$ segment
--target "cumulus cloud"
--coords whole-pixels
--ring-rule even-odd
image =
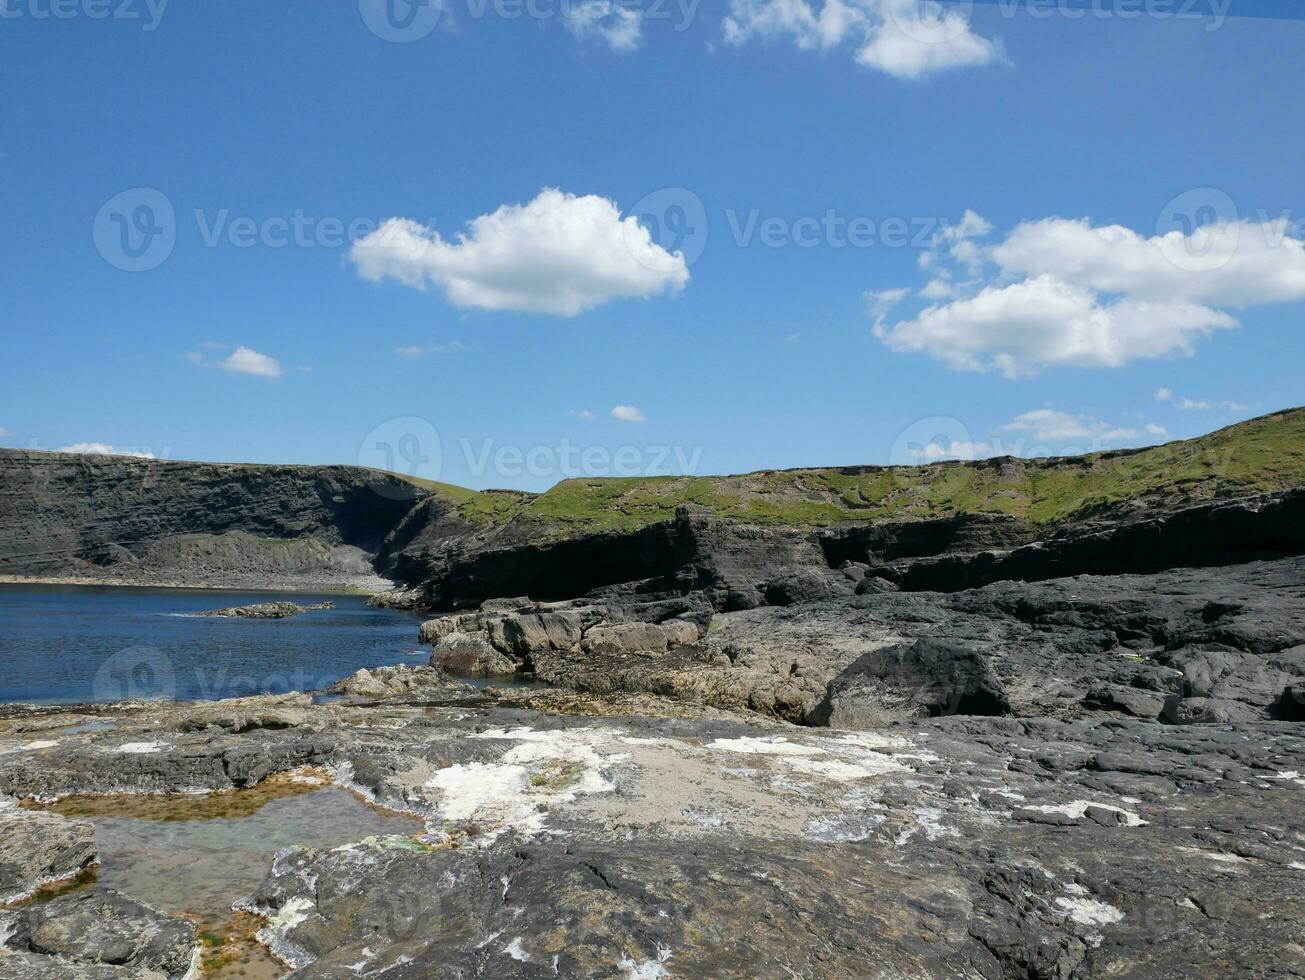
[[[218,364],[222,369],[230,372],[270,378],[279,378],[282,373],[282,367],[276,359],[244,346],[237,346],[235,350]]]
[[[578,196],[547,188],[526,205],[503,205],[492,213],[475,218],[454,242],[445,240],[437,231],[409,219],[393,218],[352,246],[351,258],[361,276],[376,283],[390,277],[419,290],[431,282],[443,288],[449,301],[457,306],[572,316],[619,298],[648,298],[663,292],[678,293],[691,278],[682,252],[670,253],[657,245],[633,215],[623,218],[614,202],[594,195]]]
[[[1189,235],[1177,230],[1148,238],[1120,225],[1093,226],[1088,220],[1049,219],[1021,224],[993,251],[991,256],[1007,275],[1050,275],[1098,292],[1124,294],[1144,299],[1237,307],[1305,298],[1305,243],[1288,237],[1288,219],[1214,223],[1197,229]]]
[[[1004,59],[1000,44],[971,32],[968,17],[960,11],[912,0],[730,0],[729,11],[722,24],[725,43],[738,46],[753,40],[767,41],[786,40],[804,50],[829,51],[848,42],[858,63],[904,79],[919,79],[945,70],[986,65]]]
[[[569,413],[574,417],[587,421],[591,421],[595,418],[595,414],[590,410],[584,409],[582,410],[573,410]]]
[[[611,411],[611,417],[618,420],[628,422],[642,422],[646,421],[646,417],[641,410],[634,406],[628,405],[615,405]]]
[[[283,371],[281,364],[274,358],[242,345],[232,348],[228,345],[205,342],[200,346],[209,349],[227,349],[231,351],[226,357],[212,362],[199,351],[189,351],[183,355],[188,361],[200,367],[211,368],[215,367],[231,372],[271,378],[279,378]],[[311,372],[312,368],[308,366],[299,366],[294,369],[300,372]]]
[[[118,449],[108,444],[101,442],[82,442],[58,448],[57,452],[64,453],[125,456],[146,459],[156,459],[155,455],[151,452],[132,449]]]
[[[943,232],[919,263],[931,277],[918,295],[934,303],[890,326],[880,311],[873,311],[876,334],[894,351],[925,353],[958,370],[997,372],[1009,378],[1029,376],[1048,366],[1117,367],[1138,359],[1193,354],[1196,342],[1218,330],[1235,328],[1239,323],[1226,309],[1305,298],[1305,243],[1289,237],[1282,220],[1208,225],[1189,234],[1176,231],[1148,238],[1119,225],[1096,227],[1086,220],[1051,219],[1023,223],[995,246],[981,243],[992,227],[971,211],[959,224]],[[971,276],[958,282],[956,272]]]
[[[563,20],[567,30],[580,40],[596,39],[606,43],[613,51],[629,51],[637,48],[641,41],[642,11],[607,0],[579,0],[581,2],[566,4],[563,9]]]
[[[1160,387],[1154,393],[1154,398],[1158,401],[1168,401],[1172,399],[1173,393],[1171,389],[1163,387]]]

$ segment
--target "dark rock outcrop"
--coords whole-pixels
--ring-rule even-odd
[[[426,491],[399,477],[362,468],[197,463],[0,449],[0,574],[67,575],[261,585],[267,579],[324,583],[374,575],[369,560]]]
[[[308,611],[335,609],[334,602],[328,601],[311,604],[300,604],[289,601],[276,601],[198,612],[191,615],[200,617],[269,619],[282,619],[296,616]]]

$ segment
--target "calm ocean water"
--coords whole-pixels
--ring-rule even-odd
[[[405,613],[366,607],[364,596],[316,596],[282,593],[20,585],[0,584],[0,702],[77,702],[140,698],[206,699],[322,688],[360,668],[395,663],[422,663],[428,654],[417,642],[418,617]],[[330,599],[336,609],[310,612],[283,621],[186,617],[185,613],[279,599],[307,603]]]

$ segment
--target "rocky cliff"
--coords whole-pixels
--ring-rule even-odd
[[[377,582],[372,561],[386,537],[429,491],[393,475],[352,467],[317,467],[166,462],[113,456],[62,454],[2,449],[0,453],[0,574],[242,586],[319,587]]]
[[[952,591],[1008,579],[1037,580],[1077,574],[1111,574],[1277,558],[1305,552],[1305,409],[1258,418],[1196,439],[1146,449],[1037,460],[1009,458],[908,467],[856,467],[759,472],[742,476],[569,480],[542,494],[467,490],[354,467],[312,467],[187,463],[0,450],[0,573],[252,585],[392,580],[405,586],[416,603],[445,611],[513,595],[552,600],[591,595],[704,592],[719,611],[782,603],[813,584],[808,572],[889,582],[901,588]]]

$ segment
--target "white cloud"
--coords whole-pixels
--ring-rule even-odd
[[[828,51],[847,42],[855,48],[855,61],[899,78],[916,79],[945,70],[989,64],[1004,59],[1000,44],[971,32],[968,19],[962,12],[911,0],[730,0],[729,11],[722,24],[725,43],[738,46],[753,40],[769,41],[788,40],[803,50]]]
[[[147,451],[128,449],[118,449],[110,445],[100,442],[82,442],[59,448],[56,452],[65,453],[102,455],[113,455],[126,456],[145,459],[156,459],[155,455]]]
[[[393,351],[401,357],[412,359],[429,355],[455,353],[464,352],[469,350],[468,346],[459,340],[455,340],[445,343],[434,343],[426,345],[416,345],[395,347]]]
[[[590,410],[585,409],[583,410],[572,410],[570,413],[572,416],[583,420],[590,421],[595,418],[595,414]]]
[[[609,0],[580,0],[580,2],[567,4],[563,6],[563,20],[566,27],[578,39],[596,38],[603,41],[614,51],[628,51],[637,48],[641,40],[642,12]]]
[[[955,10],[940,9],[935,4],[928,10],[911,0],[888,0],[882,6],[889,12],[880,27],[869,32],[867,43],[856,53],[856,60],[861,64],[877,68],[899,78],[916,79],[945,70],[986,65],[1003,58],[999,44],[970,32],[967,17]]]
[[[8,437],[11,433],[7,429],[0,425],[0,437]]]
[[[279,378],[282,372],[281,364],[273,358],[244,346],[239,346],[217,366],[227,371],[270,378]]]
[[[628,405],[615,405],[611,411],[611,417],[618,420],[628,422],[642,422],[646,421],[646,416],[637,407]]]
[[[1122,294],[1155,301],[1197,303],[1233,307],[1305,299],[1305,243],[1288,237],[1287,218],[1261,222],[1242,221],[1207,225],[1186,236],[1177,230],[1147,238],[1121,225],[1094,227],[1088,220],[1049,219],[1019,224],[1005,241],[992,250],[992,257],[1007,275],[1049,275],[1098,292]]]
[[[909,455],[924,462],[933,462],[947,460],[974,460],[992,456],[997,452],[991,444],[985,442],[953,441],[945,445],[934,441],[922,447],[913,447],[906,450]]]
[[[876,324],[876,330],[881,325],[889,312],[910,294],[910,290],[906,288],[893,288],[876,291],[868,291],[863,294],[863,298],[867,304],[870,313]]]
[[[436,230],[403,218],[393,218],[352,246],[351,257],[362,277],[378,282],[390,277],[417,289],[434,282],[445,290],[448,300],[456,306],[544,313],[571,316],[620,298],[647,298],[663,292],[678,293],[691,278],[682,253],[669,253],[655,243],[633,215],[623,218],[614,202],[594,195],[578,196],[547,188],[526,205],[503,205],[492,213],[475,218],[455,242],[446,241]]]
[[[988,247],[975,240],[991,232],[990,224],[970,211],[959,224],[943,231],[919,264],[931,277],[918,295],[936,303],[889,327],[874,309],[875,333],[896,351],[926,353],[958,370],[995,371],[1012,378],[1031,375],[1048,366],[1117,367],[1138,359],[1192,354],[1197,341],[1215,331],[1237,327],[1237,320],[1222,308],[1305,299],[1305,243],[1289,237],[1285,220],[1212,224],[1185,235],[1176,231],[1147,238],[1119,225],[1095,227],[1088,221],[1055,218],[1019,224],[1003,242]],[[963,269],[972,279],[955,283],[946,267],[948,263]]]
[[[931,280],[919,291],[919,295],[924,298],[934,300],[946,299],[954,296],[954,287],[945,279],[940,277]]]
[[[1156,389],[1154,396],[1155,400],[1160,401],[1168,401],[1172,399],[1173,393],[1171,389],[1163,387]]]
[[[1176,407],[1183,411],[1201,411],[1220,410],[1236,412],[1248,410],[1248,405],[1228,400],[1215,402],[1204,400],[1196,400],[1185,397],[1179,400]]]
[[[1074,415],[1051,409],[1038,409],[1021,414],[1013,421],[1001,427],[1002,431],[1027,433],[1036,439],[1049,442],[1062,442],[1070,440],[1086,440],[1104,444],[1136,439],[1142,434],[1137,428],[1117,427],[1085,415]],[[1157,426],[1151,426],[1146,430],[1151,434],[1162,434],[1164,430]]]
[[[1028,376],[1045,366],[1117,367],[1137,358],[1192,352],[1193,341],[1217,329],[1234,327],[1237,322],[1222,312],[1193,304],[1167,304],[1124,299],[1102,304],[1092,292],[1045,275],[1008,286],[987,286],[975,296],[928,308],[913,318],[888,327],[877,323],[875,332],[896,352],[925,352],[957,370],[996,371],[1009,378]]]

